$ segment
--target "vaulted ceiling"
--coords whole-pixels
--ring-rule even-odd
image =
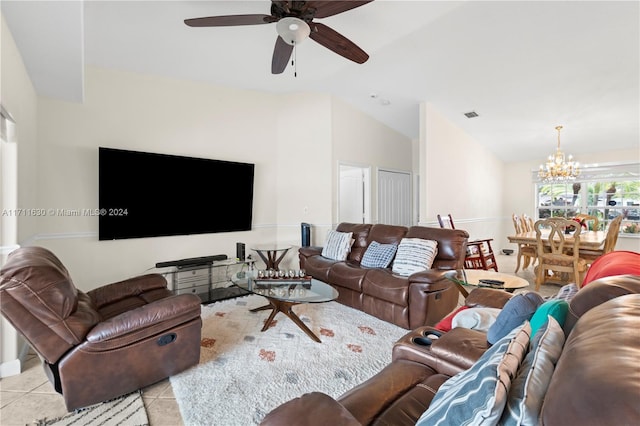
[[[0,6],[39,95],[78,102],[83,100],[83,78],[85,65],[177,78],[230,87],[279,93],[303,91],[330,93],[413,139],[419,137],[419,104],[426,101],[505,161],[522,161],[545,158],[556,146],[556,125],[563,125],[562,148],[571,153],[640,148],[640,9],[638,1],[407,1],[379,0],[337,15],[317,20],[346,36],[369,54],[371,59],[360,66],[307,39],[296,47],[296,76],[291,66],[280,75],[271,75],[271,57],[277,36],[274,24],[235,27],[193,28],[184,25],[184,19],[206,16],[269,13],[271,1],[1,1]],[[474,110],[479,116],[469,119],[463,114]]]

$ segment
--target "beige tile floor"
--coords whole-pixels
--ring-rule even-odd
[[[0,425],[7,426],[28,425],[33,424],[35,420],[45,418],[56,418],[67,413],[61,396],[55,392],[45,375],[37,356],[30,354],[26,362],[24,371],[19,375],[0,379]],[[175,398],[169,380],[165,380],[142,390],[143,398],[151,426],[179,426],[183,424]],[[515,256],[497,255],[497,262],[500,272],[513,273],[516,262]],[[529,281],[530,286],[519,291],[534,289],[534,275],[531,267],[524,271],[519,271],[517,275]],[[550,284],[542,287],[541,292],[544,296],[555,294],[561,287]]]
[[[34,354],[29,354],[22,373],[18,375],[0,379],[0,426],[32,425],[38,419],[59,417],[67,414],[62,397],[56,392],[46,377],[39,358]],[[155,426],[179,426],[183,424],[175,398],[169,380],[167,379],[144,389],[142,394],[150,425]]]

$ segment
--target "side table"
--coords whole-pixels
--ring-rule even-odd
[[[264,244],[266,245],[256,245],[250,248],[251,250],[256,251],[260,258],[264,261],[266,265],[266,269],[278,270],[281,261],[291,247],[290,245]]]

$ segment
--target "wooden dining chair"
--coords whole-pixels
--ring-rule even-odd
[[[587,224],[587,229],[595,231],[599,230],[599,219],[595,216],[590,215],[586,214],[579,213],[575,215],[575,218],[582,220],[584,220]],[[589,222],[591,222],[591,226],[589,226]]]
[[[517,273],[520,268],[521,260],[523,263],[523,270],[528,268],[529,264],[534,265],[537,257],[537,249],[535,245],[519,243],[518,242],[517,261],[516,267],[514,273]],[[512,213],[512,219],[516,235],[521,233],[526,232],[523,224],[522,217]]]
[[[523,232],[530,232],[534,231],[534,219],[526,214],[522,214],[521,218],[522,222]]]
[[[538,267],[536,274],[535,290],[539,291],[540,287],[546,280],[548,271],[561,274],[568,274],[573,280],[579,289],[587,267],[586,261],[579,256],[579,250],[581,227],[575,221],[561,218],[550,218],[536,221],[533,226],[536,233]],[[573,229],[571,235],[565,235],[565,228]],[[572,237],[572,241],[567,240],[568,236]]]
[[[611,221],[607,230],[604,244],[602,250],[580,250],[580,258],[584,260],[589,265],[595,261],[599,257],[607,253],[614,251],[616,246],[620,228],[623,217],[620,215]]]
[[[465,258],[464,267],[466,269],[479,269],[486,270],[493,269],[498,273],[498,268],[494,253],[491,244],[492,239],[482,239],[480,240],[469,241],[467,244],[467,253]],[[442,216],[438,213],[437,218],[441,228],[452,229],[456,229],[451,214],[444,216]]]

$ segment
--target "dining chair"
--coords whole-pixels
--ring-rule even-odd
[[[537,249],[535,245],[526,244],[518,243],[517,261],[516,266],[514,273],[517,273],[520,267],[521,259],[523,263],[523,270],[528,268],[529,264],[534,265],[537,257]],[[523,225],[522,217],[515,214],[512,214],[512,219],[516,235],[525,232]]]
[[[522,214],[522,217],[521,215],[522,220],[523,232],[530,232],[534,231],[534,219],[526,214]]]
[[[493,269],[498,273],[498,268],[494,253],[491,244],[492,239],[482,239],[478,240],[470,241],[467,244],[467,252],[464,263],[464,269],[479,269],[486,270]],[[439,215],[438,213],[437,218],[441,228],[450,229],[456,229],[451,214],[444,216]]]
[[[579,250],[581,227],[575,221],[561,218],[540,219],[534,223],[534,229],[536,233],[537,253],[538,264],[536,275],[535,290],[539,291],[541,285],[546,281],[547,271],[562,274],[571,274],[577,287],[580,288],[584,274],[588,268],[585,260],[580,258]],[[566,228],[573,229],[570,235],[565,234]],[[571,237],[570,241],[567,237]]]
[[[586,261],[588,265],[592,264],[597,258],[603,255],[614,251],[616,246],[620,228],[623,217],[620,215],[612,220],[608,227],[603,248],[600,250],[580,250],[580,258]]]
[[[575,218],[585,221],[587,224],[587,229],[595,231],[599,230],[599,221],[598,217],[586,214],[579,213],[575,215]],[[589,222],[592,222],[591,227],[588,226]]]

